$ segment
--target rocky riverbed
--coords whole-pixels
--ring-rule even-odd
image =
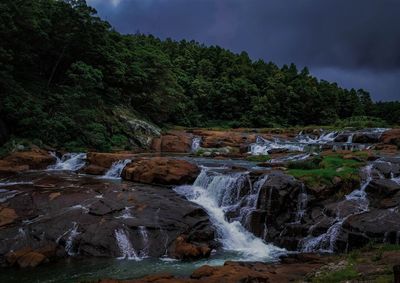
[[[244,278],[256,278],[260,282],[282,282],[306,278],[335,259],[331,255],[351,252],[372,244],[400,245],[400,161],[398,148],[400,131],[385,129],[366,129],[355,131],[326,132],[319,130],[307,130],[300,133],[276,131],[264,132],[239,130],[235,131],[214,131],[200,130],[172,131],[152,140],[152,151],[138,152],[98,153],[94,152],[66,154],[35,149],[12,153],[0,161],[0,256],[0,263],[4,269],[2,281],[19,282],[33,280],[51,280],[52,275],[44,275],[46,268],[68,272],[67,260],[74,262],[84,262],[87,267],[70,278],[57,277],[59,282],[72,282],[105,278],[125,279],[142,277],[157,272],[167,272],[172,275],[144,278],[141,282],[243,282]],[[17,268],[36,267],[38,277],[27,273],[17,276]],[[220,265],[229,260],[234,260],[221,267],[199,267],[204,264]],[[129,272],[110,270],[103,266],[135,270]],[[400,264],[393,260],[390,265]]]

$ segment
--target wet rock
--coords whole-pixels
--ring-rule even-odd
[[[173,257],[178,259],[187,260],[193,260],[210,257],[211,252],[211,248],[207,246],[203,245],[201,245],[201,246],[190,243],[187,242],[187,237],[183,235],[181,235],[175,240],[174,245],[175,247],[173,253]]]
[[[20,257],[17,261],[19,267],[24,268],[31,267],[35,267],[42,263],[46,260],[46,258],[43,254],[36,252],[32,251],[32,252],[27,253]]]
[[[87,155],[87,166],[81,170],[86,174],[99,175],[103,175],[111,167],[114,162],[121,160],[132,159],[136,158],[137,155],[133,153],[105,153],[89,152]]]
[[[152,150],[160,152],[167,152],[186,153],[190,152],[191,148],[192,141],[193,135],[180,131],[171,131],[159,137],[154,139],[152,143]]]
[[[250,143],[254,143],[256,139],[256,135],[253,133],[240,132],[232,131],[216,131],[198,130],[194,130],[193,133],[194,135],[202,137],[202,148],[214,148],[227,147],[227,146],[231,147],[240,148],[249,145]]]
[[[400,191],[400,184],[399,184],[392,180],[388,179],[379,179],[377,180],[373,180],[370,182],[366,188],[366,192],[368,193],[368,197],[372,200],[380,199],[385,198],[392,196],[398,192]]]
[[[0,162],[0,176],[6,176],[25,171],[32,169],[44,169],[55,162],[55,158],[45,151],[41,150],[34,150],[30,151],[26,151],[14,152],[4,158]]]
[[[152,184],[177,185],[188,184],[193,182],[196,178],[199,172],[199,168],[197,166],[186,161],[163,157],[156,157],[156,158],[136,160],[125,167],[122,173],[122,179],[138,182]]]
[[[347,235],[347,244],[349,250],[360,247],[369,242],[381,242],[388,241],[387,236],[389,233],[396,234],[400,229],[400,214],[394,211],[378,209],[374,209],[365,213],[353,215],[347,218],[343,225],[343,234]]]
[[[391,178],[393,173],[393,176],[397,176],[400,175],[400,163],[393,163],[388,161],[384,161],[384,159],[381,161],[377,161],[373,163],[373,168],[386,178]]]
[[[400,129],[390,129],[382,134],[380,138],[380,141],[384,144],[389,144],[397,146],[400,144]]]
[[[370,144],[379,142],[381,134],[382,133],[376,132],[356,132],[353,137],[352,142],[355,143]]]
[[[14,209],[1,206],[0,207],[0,227],[13,223],[18,217]]]

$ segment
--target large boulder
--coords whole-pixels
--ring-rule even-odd
[[[164,157],[157,157],[153,158],[145,158],[137,160],[127,165],[122,172],[122,179],[143,183],[152,184],[175,185],[179,185],[192,183],[196,178],[199,172],[199,168],[195,165],[187,161]]]
[[[133,153],[107,153],[89,152],[87,155],[87,165],[81,170],[87,174],[98,175],[103,175],[111,166],[115,162],[121,160],[132,159],[136,157],[137,155]]]
[[[194,130],[193,134],[202,138],[202,147],[207,148],[211,148],[232,147],[239,148],[244,145],[248,145],[256,141],[256,134],[252,133],[231,131],[218,131],[198,130]]]
[[[198,205],[186,200],[168,187],[147,185],[129,182],[112,182],[94,177],[65,172],[38,172],[29,173],[32,184],[15,184],[4,189],[19,192],[14,197],[4,200],[0,209],[0,264],[20,266],[34,266],[50,259],[69,256],[106,257],[137,256],[158,258],[165,255],[188,259],[208,256],[210,249],[215,247],[214,238],[214,229],[206,212]],[[177,245],[176,239],[183,235],[185,241]],[[21,177],[15,177],[9,181],[19,182]],[[199,253],[192,253],[195,246],[194,250]]]
[[[198,245],[191,243],[189,243],[187,238],[185,235],[181,235],[175,240],[174,245],[175,247],[173,251],[173,257],[178,259],[185,260],[194,260],[209,257],[211,253],[211,249],[209,246],[205,245]]]
[[[17,173],[23,171],[34,169],[44,169],[55,162],[55,158],[46,151],[37,149],[29,151],[20,151],[14,152],[10,154],[1,160],[0,161],[0,175],[6,175],[10,173]]]
[[[392,129],[383,133],[380,138],[380,142],[384,144],[389,144],[393,145],[398,146],[400,145],[400,129]]]
[[[186,153],[190,152],[193,136],[185,132],[179,131],[172,131],[166,133],[161,136],[154,139],[152,143],[151,149],[158,152],[169,152],[182,153]]]

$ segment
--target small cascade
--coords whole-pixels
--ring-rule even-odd
[[[308,197],[304,184],[302,184],[300,194],[299,192],[297,206],[297,211],[295,217],[295,221],[296,223],[300,223],[303,218],[304,215],[306,210],[308,201]]]
[[[360,188],[347,195],[345,201],[352,201],[358,204],[358,207],[356,211],[345,216],[337,216],[335,220],[333,221],[331,227],[327,231],[327,232],[316,237],[310,236],[306,238],[300,243],[302,252],[312,252],[317,251],[334,253],[335,246],[337,239],[340,234],[342,227],[343,223],[351,216],[362,213],[368,211],[369,203],[365,190],[368,185],[372,179],[372,169],[373,165],[370,164],[365,167],[362,170],[365,175],[363,182]]]
[[[69,235],[66,241],[65,246],[65,251],[66,251],[68,255],[73,256],[77,254],[74,251],[74,240],[76,237],[76,236],[80,234],[78,231],[78,223],[74,222],[73,223],[73,228],[69,231]]]
[[[250,147],[250,153],[253,155],[268,155],[268,151],[272,149],[286,149],[290,151],[304,151],[306,145],[302,144],[298,142],[291,142],[278,139],[274,139],[273,141],[270,141],[259,136],[256,139],[256,143],[251,144]]]
[[[347,143],[348,144],[352,144],[353,142],[354,133],[353,133],[349,134],[346,144]]]
[[[139,226],[138,229],[139,232],[142,240],[142,248],[139,253],[140,258],[143,259],[149,257],[149,238],[147,230],[145,226]]]
[[[60,170],[73,171],[77,171],[82,168],[86,164],[85,159],[86,161],[86,153],[69,153],[65,154],[60,158],[53,152],[49,153],[56,158],[56,164],[48,166],[47,170]]]
[[[8,200],[13,198],[20,192],[15,190],[10,190],[0,189],[0,203],[2,203],[8,201]]]
[[[126,165],[132,161],[129,159],[125,159],[127,160],[121,160],[114,162],[110,168],[105,174],[102,178],[109,179],[119,179],[121,178],[121,174]]]
[[[328,132],[324,133],[324,132],[318,137],[314,138],[309,136],[310,135],[305,135],[301,132],[297,135],[296,140],[299,142],[305,144],[323,144],[331,142],[333,142],[336,137],[337,137],[338,133],[339,132]]]
[[[121,215],[114,218],[121,219],[132,219],[135,217],[132,215],[131,208],[132,207],[125,207]]]
[[[217,172],[213,172],[208,168],[203,168],[193,186],[182,186],[175,188],[175,191],[183,195],[189,200],[202,206],[208,213],[210,218],[217,230],[219,240],[222,244],[224,249],[236,252],[242,255],[245,260],[272,260],[285,251],[272,245],[266,244],[261,240],[245,229],[240,222],[236,220],[229,222],[225,216],[225,211],[234,206],[238,205],[240,199],[240,191],[248,180],[245,173],[232,173],[222,174]]]
[[[195,153],[196,152],[200,149],[202,139],[201,138],[196,136],[197,137],[193,137],[191,147],[191,152]]]
[[[119,249],[121,254],[121,256],[117,258],[120,259],[126,259],[139,261],[140,259],[132,245],[132,244],[129,239],[129,237],[125,230],[126,229],[121,228],[114,230],[114,235]]]

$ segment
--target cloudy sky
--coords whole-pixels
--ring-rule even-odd
[[[208,45],[218,45],[236,52],[244,50],[254,59],[262,58],[267,61],[272,61],[280,65],[293,62],[300,67],[308,66],[312,74],[319,78],[337,82],[344,87],[364,88],[370,92],[374,100],[400,100],[400,0],[87,0],[88,4],[94,7],[102,18],[110,22],[121,33],[134,33],[138,31],[151,34],[161,38],[166,38],[195,40]]]

